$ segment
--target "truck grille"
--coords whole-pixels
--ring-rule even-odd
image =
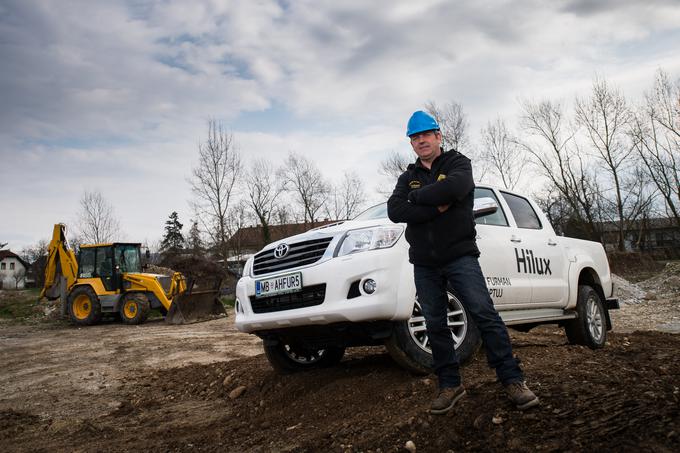
[[[258,314],[274,312],[313,306],[323,304],[325,297],[326,283],[304,287],[301,291],[293,293],[283,294],[267,297],[257,298],[253,297],[250,299],[253,312]]]
[[[274,255],[274,249],[266,250],[255,255],[253,266],[253,275],[258,275],[285,270],[311,264],[319,260],[323,255],[332,239],[331,237],[311,240],[290,244],[288,254],[282,258],[276,258]]]

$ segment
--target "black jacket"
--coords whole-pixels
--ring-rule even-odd
[[[410,245],[409,255],[410,263],[429,266],[439,266],[459,257],[468,255],[479,256],[479,251],[476,245],[476,234],[473,214],[474,194],[474,185],[470,160],[459,152],[452,150],[439,155],[433,162],[430,170],[422,166],[419,159],[414,164],[410,164],[407,169],[399,178],[393,193],[388,201],[388,216],[394,223],[407,222],[406,238]],[[436,206],[451,204],[447,211],[440,213]]]

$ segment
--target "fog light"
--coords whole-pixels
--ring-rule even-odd
[[[374,293],[377,287],[377,283],[372,279],[368,279],[364,281],[362,286],[364,291],[366,294],[370,294]]]
[[[240,302],[238,298],[236,298],[235,301],[235,308],[237,313],[243,313],[243,310],[241,306]]]

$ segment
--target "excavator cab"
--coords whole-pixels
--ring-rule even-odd
[[[128,273],[142,273],[140,248],[142,244],[134,243],[114,243],[112,244],[82,245],[79,253],[78,266],[79,271],[78,278],[99,278],[104,288],[108,291],[119,292],[123,287],[123,274]]]

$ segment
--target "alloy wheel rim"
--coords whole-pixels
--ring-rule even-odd
[[[594,296],[591,295],[587,300],[586,309],[586,319],[587,327],[592,338],[599,343],[602,339],[604,331],[603,326],[603,317],[598,304]]]
[[[447,324],[451,330],[456,350],[460,345],[467,334],[468,319],[461,303],[456,296],[447,291],[448,302],[447,313]],[[432,354],[429,338],[426,331],[425,319],[419,302],[417,296],[411,318],[408,321],[409,334],[418,347],[427,353]]]
[[[287,344],[286,343],[283,347],[285,354],[294,362],[307,365],[312,364],[319,361],[323,356],[326,349],[297,351],[296,349]]]

